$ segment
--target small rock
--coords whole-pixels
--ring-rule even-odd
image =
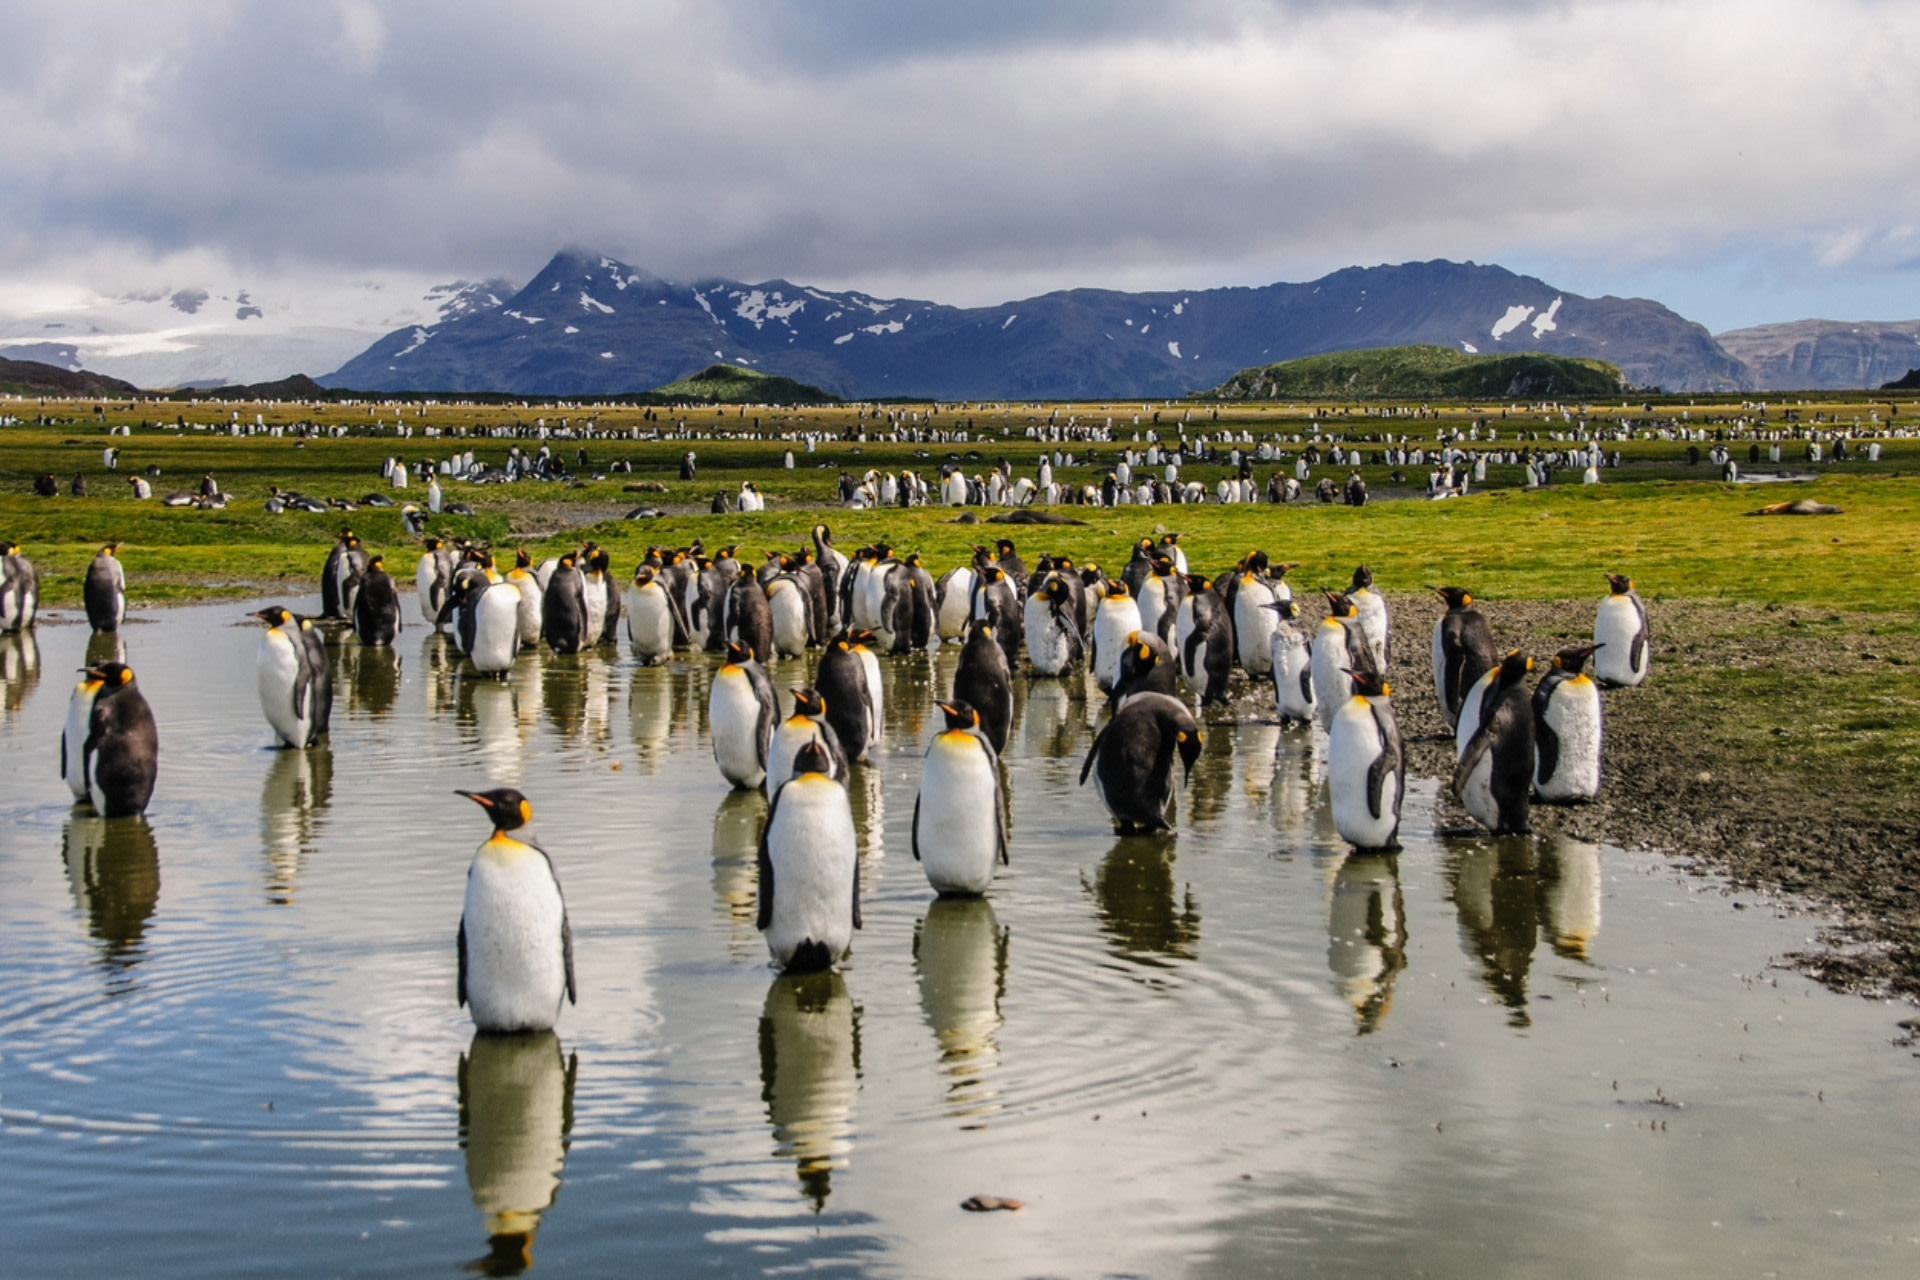
[[[960,1207],[968,1212],[1020,1211],[1025,1207],[1022,1201],[1011,1198],[983,1194],[970,1197],[962,1202]]]

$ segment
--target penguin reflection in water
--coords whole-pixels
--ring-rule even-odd
[[[116,661],[85,669],[85,679],[74,687],[61,743],[61,772],[78,802],[88,803],[104,818],[143,814],[151,797],[157,774],[158,739],[154,716],[135,682],[133,670]]]
[[[475,1207],[484,1214],[489,1254],[466,1267],[467,1271],[490,1276],[520,1275],[533,1266],[532,1246],[544,1212],[553,1205],[560,1189],[574,1112],[578,1058],[564,1051],[551,1031],[510,1037],[477,1033],[458,1063],[460,1145],[465,1154],[466,1177]]]
[[[271,606],[252,614],[269,625],[258,649],[257,666],[258,693],[265,716],[282,742],[291,749],[310,747],[328,733],[333,696],[331,668],[322,637],[309,619],[301,617],[280,606]]]
[[[850,952],[853,931],[861,928],[857,841],[850,801],[845,786],[827,772],[830,766],[826,747],[818,741],[808,741],[795,752],[792,775],[775,792],[760,844],[757,927],[765,936],[774,962],[788,973],[816,972],[832,967]]]
[[[1165,694],[1148,692],[1131,697],[1095,739],[1083,765],[1079,781],[1083,786],[1092,775],[1099,796],[1123,834],[1170,830],[1167,813],[1174,791],[1172,761],[1177,750],[1183,765],[1183,777],[1189,777],[1202,746],[1200,728],[1183,701]]]
[[[458,959],[457,996],[481,1031],[506,1033],[551,1031],[558,1018],[562,999],[577,1003],[571,930],[563,895],[550,855],[526,831],[532,819],[531,805],[517,789],[499,789],[483,792],[456,791],[486,809],[494,832],[476,851],[468,873],[463,910],[457,937]]]
[[[979,712],[963,700],[938,704],[946,725],[928,747],[912,823],[912,848],[915,859],[920,861],[934,890],[942,896],[979,896],[988,890],[996,865],[1008,862],[1006,819],[998,756],[982,727]]]

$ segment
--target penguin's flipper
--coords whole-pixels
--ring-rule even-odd
[[[999,863],[1010,866],[1009,851],[1009,817],[1005,791],[1000,770],[997,754],[989,750],[988,754],[994,785],[994,816]]]
[[[1629,658],[1629,670],[1635,672],[1643,670],[1644,660],[1647,644],[1647,634],[1643,612],[1641,628],[1636,632],[1631,644]]]
[[[921,798],[916,794],[911,830],[911,849],[914,860],[917,862],[922,860],[918,840]]]
[[[1381,750],[1368,769],[1368,801],[1370,815],[1377,820],[1382,816],[1384,783],[1388,776],[1401,777],[1404,757],[1396,719],[1390,708],[1383,708],[1369,701],[1369,706],[1380,740]]]
[[[1535,711],[1536,781],[1542,785],[1549,783],[1556,774],[1560,749],[1559,735],[1548,723],[1544,714],[1545,704]]]
[[[561,929],[562,952],[566,984],[565,988],[568,1002],[577,1005],[577,994],[574,959],[573,936],[569,917],[563,903]]]
[[[772,828],[776,816],[781,794],[777,790],[770,805],[767,821],[762,831],[757,854],[757,865],[758,875],[756,929],[764,933],[772,923],[774,883],[774,871],[769,852],[768,835]]]
[[[1103,728],[1096,736],[1090,747],[1079,776],[1078,785],[1084,786],[1098,756],[1102,742],[1111,724],[1110,720],[1108,728]]]
[[[459,925],[457,936],[457,998],[459,1007],[465,1007],[468,1000],[467,984],[468,968],[468,953],[464,914]]]
[[[67,778],[67,738],[65,729],[63,727],[59,751],[60,775],[63,780]]]
[[[855,857],[852,879],[852,900],[851,904],[852,924],[855,929],[863,929],[863,921],[861,903],[859,858]]]
[[[1303,703],[1309,707],[1313,707],[1315,703],[1312,679],[1311,664],[1300,667],[1297,678]]]

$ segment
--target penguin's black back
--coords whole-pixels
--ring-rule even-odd
[[[90,566],[83,585],[83,600],[91,628],[96,632],[117,630],[120,592],[120,581],[111,571],[111,561],[104,557],[97,557]]]
[[[569,569],[563,566],[554,571],[543,597],[543,633],[550,648],[557,654],[576,654],[585,645],[586,609],[584,577],[577,568]],[[462,626],[463,648],[471,649],[471,626],[468,611],[463,611]],[[477,605],[477,593],[472,602]]]
[[[137,687],[127,685],[100,691],[92,707],[84,756],[94,761],[92,776],[97,780],[105,806],[101,816],[110,818],[142,814],[149,803],[157,778],[158,732],[150,707]]]
[[[1442,648],[1446,669],[1446,686],[1450,715],[1457,715],[1469,689],[1487,673],[1500,664],[1499,654],[1489,626],[1478,610],[1463,608],[1449,610],[1442,623]]]
[[[1186,731],[1197,752],[1198,727],[1187,708],[1177,698],[1149,693],[1134,699],[1119,710],[1095,740],[1082,769],[1082,783],[1090,772],[1096,773],[1102,795],[1110,811],[1124,825],[1152,831],[1168,829],[1166,813],[1173,789],[1173,758],[1181,746],[1179,735]]]
[[[962,651],[953,686],[953,700],[968,702],[980,713],[982,731],[997,752],[1004,752],[1010,732],[1013,712],[1011,670],[1004,651],[986,627],[977,624],[970,629]]]
[[[373,646],[390,645],[401,626],[401,609],[393,579],[382,567],[371,567],[363,577],[354,607],[354,631],[363,644]]]
[[[838,639],[828,645],[821,658],[813,685],[826,702],[826,717],[849,758],[858,760],[867,752],[870,712],[870,695],[864,663],[843,639]]]
[[[733,583],[727,612],[729,637],[750,647],[756,660],[763,663],[770,661],[773,655],[773,627],[771,611],[764,589],[754,576],[742,573]]]
[[[1117,702],[1132,694],[1151,692],[1178,697],[1176,673],[1170,649],[1162,638],[1151,633],[1141,632],[1127,647],[1121,657],[1118,676],[1109,696]]]

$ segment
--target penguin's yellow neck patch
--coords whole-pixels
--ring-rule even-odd
[[[482,846],[483,855],[494,861],[511,862],[534,853],[532,847],[504,832],[496,830]]]
[[[973,746],[977,741],[972,734],[963,730],[952,729],[944,731],[938,735],[936,742],[950,747]]]

